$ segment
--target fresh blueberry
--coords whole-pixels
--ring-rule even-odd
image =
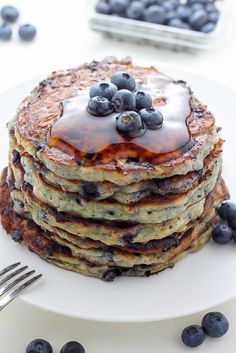
[[[166,18],[166,24],[170,23],[168,22],[175,18],[179,18],[178,17],[175,11],[169,11],[168,13],[167,11]]]
[[[236,204],[235,204],[231,202],[224,202],[218,209],[218,215],[219,215],[221,219],[229,221],[228,220],[233,217],[232,216],[236,215]]]
[[[207,4],[206,3],[205,10],[208,12],[218,11],[214,3],[213,2],[211,2]]]
[[[111,13],[111,9],[109,4],[105,2],[99,2],[96,6],[96,12],[103,14],[109,14]]]
[[[171,0],[167,0],[162,4],[164,5],[162,5],[165,10],[169,12],[169,11],[173,11],[176,10],[177,6],[178,8],[178,2]]]
[[[34,26],[30,24],[25,24],[20,26],[18,32],[21,39],[25,41],[29,41],[33,40],[36,35],[36,30],[35,26]]]
[[[112,98],[117,91],[118,90],[117,86],[112,83],[102,82],[100,83],[98,83],[91,87],[90,92],[90,98],[97,96],[101,96],[107,98],[110,102]]]
[[[184,20],[184,21],[188,19],[192,12],[192,11],[191,7],[186,6],[182,5],[183,6],[179,6],[176,11],[177,14],[180,19]]]
[[[216,338],[223,336],[228,331],[229,327],[229,323],[225,315],[219,312],[210,312],[203,317],[202,322],[201,324],[203,329],[208,336]]]
[[[188,24],[184,22],[179,18],[174,18],[168,21],[168,25],[174,27],[182,29],[191,29],[191,28]]]
[[[123,89],[116,92],[112,99],[112,102],[114,106],[116,112],[128,111],[132,110],[133,112],[136,108],[136,99],[134,94],[128,90],[124,89]]]
[[[152,105],[152,97],[148,94],[141,91],[139,91],[135,94],[136,98],[136,109],[139,110],[146,108],[150,108]]]
[[[195,30],[200,30],[208,21],[208,16],[206,11],[202,9],[200,9],[196,11],[189,17],[189,23],[193,28]]]
[[[194,11],[201,9],[204,9],[204,5],[201,3],[195,3],[191,5],[191,9]]]
[[[28,344],[28,345],[26,349],[26,353],[52,353],[53,351],[52,347],[46,340],[40,339],[36,339],[32,341]]]
[[[72,341],[67,343],[61,348],[60,353],[85,353],[85,349],[84,348],[79,342]]]
[[[213,239],[216,243],[221,244],[226,244],[233,240],[233,232],[231,228],[228,225],[224,224],[219,224],[214,228],[213,233]]]
[[[129,0],[110,0],[110,4],[112,13],[114,14],[121,15],[125,14],[125,13],[127,9],[130,4],[131,1]]]
[[[213,31],[214,31],[216,24],[211,22],[209,22],[203,26],[200,30],[202,33],[209,33]]]
[[[142,120],[139,114],[133,111],[128,111],[120,114],[116,119],[117,126],[117,130],[122,133],[124,133],[128,136],[133,138],[136,137],[140,136],[145,132],[145,128],[143,124]]]
[[[145,8],[145,6],[142,2],[138,1],[133,1],[128,8],[126,12],[127,17],[133,19],[139,20],[142,19],[143,15],[143,12]]]
[[[19,11],[13,6],[4,6],[1,10],[1,16],[5,21],[13,23],[14,22],[18,19],[19,15]]]
[[[217,11],[213,11],[209,13],[208,16],[208,20],[213,23],[217,23],[217,22],[219,18],[219,12]]]
[[[4,24],[0,26],[0,39],[2,40],[6,40],[6,41],[11,39],[12,35],[12,31],[11,27],[7,24]]]
[[[205,334],[202,328],[203,327],[201,327],[197,325],[192,325],[187,327],[182,331],[182,333],[181,338],[183,343],[187,346],[190,347],[196,347],[202,344],[205,339]]]
[[[142,109],[139,113],[147,128],[153,130],[160,129],[163,123],[163,116],[161,112],[155,109],[151,108],[146,108],[148,109]]]
[[[145,21],[158,24],[162,24],[165,22],[166,18],[166,10],[161,6],[157,5],[153,5],[144,10],[144,17]]]
[[[135,90],[136,84],[135,79],[129,74],[125,72],[116,72],[112,75],[111,82],[117,86],[119,90],[124,89],[128,90],[132,92]]]
[[[113,111],[113,107],[111,102],[106,98],[100,96],[96,96],[96,97],[91,98],[88,103],[87,110],[90,114],[97,116],[102,116],[100,117],[106,116],[112,113]]]

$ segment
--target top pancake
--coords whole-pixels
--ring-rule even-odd
[[[213,150],[215,145],[220,139],[214,123],[214,118],[210,112],[192,96],[190,103],[192,112],[188,128],[194,144],[185,152],[176,151],[168,154],[167,160],[163,161],[150,162],[142,161],[142,154],[137,158],[113,158],[110,162],[87,166],[86,161],[86,155],[79,163],[76,157],[57,148],[48,146],[47,137],[49,130],[61,112],[60,104],[63,100],[71,98],[80,90],[87,89],[95,83],[101,81],[110,81],[112,74],[117,71],[124,71],[133,75],[137,81],[144,83],[148,87],[149,80],[158,74],[158,70],[152,67],[146,68],[134,66],[130,60],[117,61],[116,59],[107,58],[101,62],[93,62],[64,72],[55,72],[47,79],[41,82],[22,103],[18,110],[15,121],[9,124],[10,134],[15,134],[18,143],[31,155],[45,164],[47,168],[59,176],[65,178],[98,182],[109,181],[119,185],[125,185],[143,180],[150,180],[154,178],[163,178],[174,175],[184,175],[190,171],[202,169],[206,157]]]

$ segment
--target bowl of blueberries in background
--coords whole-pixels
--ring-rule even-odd
[[[234,20],[230,21],[230,4],[234,0],[94,0],[94,12],[90,20],[90,25],[93,30],[98,31],[115,38],[123,40],[133,40],[139,43],[149,43],[158,46],[165,46],[174,49],[206,49],[214,47],[221,44],[229,34],[230,25],[234,23]]]

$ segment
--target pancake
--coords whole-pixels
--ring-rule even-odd
[[[160,72],[157,68],[136,66],[128,59],[119,61],[113,58],[107,58],[99,62],[93,62],[65,71],[54,72],[45,80],[39,83],[18,107],[15,117],[8,123],[9,139],[9,156],[8,167],[4,170],[0,187],[0,211],[3,228],[17,241],[25,245],[45,260],[60,267],[108,281],[120,275],[135,276],[148,276],[173,266],[187,253],[197,251],[210,239],[213,226],[217,221],[217,209],[230,194],[221,176],[222,168],[222,151],[223,141],[213,115],[204,104],[197,99],[185,81],[176,81]],[[163,117],[162,125],[157,129],[152,129],[144,119],[137,135],[128,135],[120,130],[117,121],[121,118],[114,111],[105,117],[91,115],[86,108],[89,100],[89,87],[101,81],[110,81],[112,74],[118,71],[126,72],[136,80],[136,91],[142,91],[151,95],[152,105]]]
[[[0,211],[3,227],[12,236],[15,241],[23,242],[28,246],[30,250],[35,252],[40,256],[47,261],[64,268],[79,272],[86,275],[98,277],[108,281],[113,280],[116,275],[123,275],[148,276],[164,269],[172,266],[189,251],[197,251],[208,241],[211,235],[211,227],[207,226],[205,222],[199,223],[188,231],[182,238],[177,246],[177,243],[169,249],[156,254],[135,256],[136,260],[134,264],[133,256],[124,252],[118,256],[118,253],[109,257],[110,252],[101,254],[101,250],[89,250],[90,254],[85,255],[77,252],[73,254],[71,250],[75,247],[63,246],[52,240],[53,235],[43,231],[35,223],[28,219],[19,215],[13,211],[9,190],[6,180],[6,170],[3,174],[0,187],[0,199],[1,197]],[[212,223],[215,217],[213,208],[208,216]],[[130,261],[132,265],[129,267]]]

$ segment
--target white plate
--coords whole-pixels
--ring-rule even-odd
[[[88,278],[56,267],[48,264],[22,246],[15,243],[0,229],[0,268],[19,260],[44,274],[43,280],[38,283],[38,285],[21,295],[21,300],[38,307],[65,315],[92,320],[118,322],[136,322],[160,320],[182,316],[203,310],[226,301],[236,295],[236,244],[221,246],[211,243],[198,253],[189,255],[178,263],[175,268],[166,270],[158,275],[147,278],[118,278],[112,283],[105,283],[98,279]],[[191,86],[196,96],[203,100],[216,115],[218,125],[223,127],[222,135],[226,140],[224,151],[224,174],[231,191],[232,198],[236,201],[236,168],[235,163],[236,133],[235,115],[236,109],[236,99],[235,92],[219,84],[193,74],[174,69],[164,68],[164,71],[177,79],[185,79]],[[7,163],[7,136],[5,124],[13,115],[16,107],[19,102],[30,90],[36,82],[36,80],[24,83],[0,96],[0,148],[1,154],[0,165],[2,169]]]

